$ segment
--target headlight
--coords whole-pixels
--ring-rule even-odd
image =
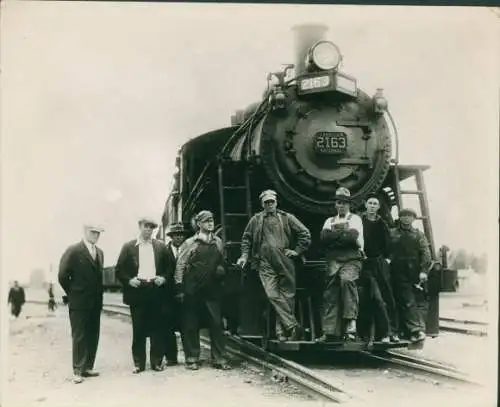
[[[342,57],[340,51],[336,45],[331,42],[327,41],[320,41],[311,48],[309,55],[309,62],[313,62],[317,67],[323,70],[332,70],[337,68],[341,61]]]

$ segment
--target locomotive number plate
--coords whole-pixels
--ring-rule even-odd
[[[345,153],[347,150],[347,135],[342,132],[319,132],[314,135],[313,140],[313,145],[314,151],[318,154],[325,154],[332,155]]]

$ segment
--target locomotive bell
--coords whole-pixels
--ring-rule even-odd
[[[373,98],[374,112],[377,113],[381,114],[388,110],[388,102],[386,98],[384,97],[382,88],[378,88]]]

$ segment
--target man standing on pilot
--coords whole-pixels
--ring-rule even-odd
[[[346,188],[342,187],[337,189],[335,197],[335,204],[338,214],[326,220],[320,235],[321,242],[325,245],[326,253],[327,269],[323,301],[323,335],[319,338],[320,342],[330,341],[343,336],[347,340],[356,340],[356,321],[359,309],[359,301],[357,284],[364,257],[363,223],[359,216],[350,212],[350,191]]]

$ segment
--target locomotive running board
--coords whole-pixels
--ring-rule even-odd
[[[268,350],[273,351],[297,351],[304,350],[327,351],[362,351],[360,350],[369,351],[380,351],[399,348],[406,348],[411,343],[408,341],[402,341],[395,343],[387,343],[377,342],[369,343],[361,341],[350,341],[348,342],[340,341],[319,343],[311,341],[291,341],[281,342],[277,340],[269,340]]]

